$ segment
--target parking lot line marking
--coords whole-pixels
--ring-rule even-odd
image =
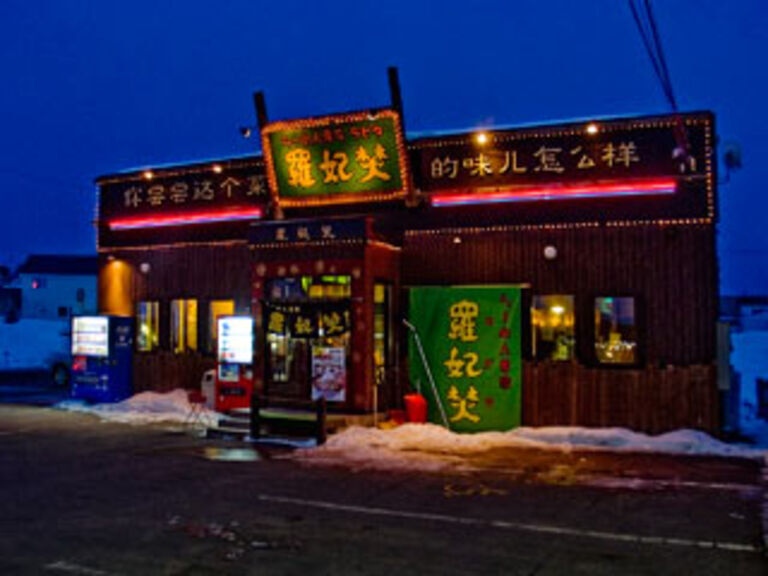
[[[679,538],[652,537],[636,534],[595,531],[549,525],[506,521],[502,520],[485,520],[477,518],[453,516],[442,514],[334,503],[333,502],[260,494],[257,499],[267,502],[293,505],[351,513],[397,518],[489,527],[493,528],[568,536],[610,541],[651,545],[661,545],[719,550],[746,553],[763,553],[762,548],[754,545],[732,542],[720,542],[712,540],[698,540]]]

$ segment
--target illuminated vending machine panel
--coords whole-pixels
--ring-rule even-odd
[[[217,349],[216,391],[215,408],[219,411],[225,411],[237,408],[246,408],[250,406],[250,398],[253,391],[253,366],[254,324],[251,316],[223,316],[218,319],[217,332]]]
[[[71,344],[72,364],[72,397],[95,402],[117,402],[130,396],[132,392],[133,322],[131,318],[108,316],[78,316],[72,318]]]

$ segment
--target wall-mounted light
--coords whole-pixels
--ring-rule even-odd
[[[485,132],[480,132],[475,135],[475,140],[477,144],[482,146],[483,145],[487,144],[489,140],[489,135]]]
[[[462,242],[462,238],[459,236],[455,236],[452,240],[453,244],[461,244]]]
[[[148,180],[152,180],[154,177],[154,173],[150,170],[145,170],[142,175],[144,179]]]
[[[544,258],[547,260],[554,260],[557,256],[558,252],[556,247],[552,245],[546,245],[543,251]]]
[[[139,269],[141,273],[146,275],[147,274],[151,271],[151,267],[150,263],[146,262],[142,262],[139,266]]]
[[[593,135],[597,134],[599,130],[597,124],[593,123],[589,123],[586,128],[586,130],[587,134],[592,135]]]
[[[212,171],[217,174],[221,174],[223,171],[223,169],[221,165],[219,164],[214,164],[212,167]]]

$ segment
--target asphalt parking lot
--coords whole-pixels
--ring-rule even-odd
[[[388,574],[397,573],[457,574],[766,574],[760,511],[763,500],[762,463],[751,460],[529,450],[497,450],[472,455],[471,472],[366,472],[338,466],[308,466],[289,458],[287,450],[202,439],[177,426],[134,427],[104,423],[91,416],[44,408],[0,404],[0,515],[0,574]]]

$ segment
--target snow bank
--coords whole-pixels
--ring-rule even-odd
[[[138,425],[162,422],[174,422],[183,423],[187,419],[192,407],[188,400],[187,391],[179,388],[167,393],[147,392],[140,393],[121,402],[90,405],[82,401],[68,400],[57,404],[56,408],[72,411],[93,414],[106,421]],[[217,423],[220,414],[203,407],[200,425],[212,426]]]
[[[759,450],[723,443],[702,432],[691,430],[680,430],[656,436],[651,436],[620,428],[596,429],[573,427],[520,428],[507,432],[492,432],[473,434],[456,434],[434,424],[407,424],[387,431],[371,428],[352,427],[330,438],[324,446],[311,450],[297,450],[291,457],[308,463],[341,464],[360,469],[406,469],[439,470],[447,467],[460,468],[466,464],[463,457],[495,448],[534,448],[565,451],[578,450],[608,450],[612,451],[761,458],[766,454]]]

